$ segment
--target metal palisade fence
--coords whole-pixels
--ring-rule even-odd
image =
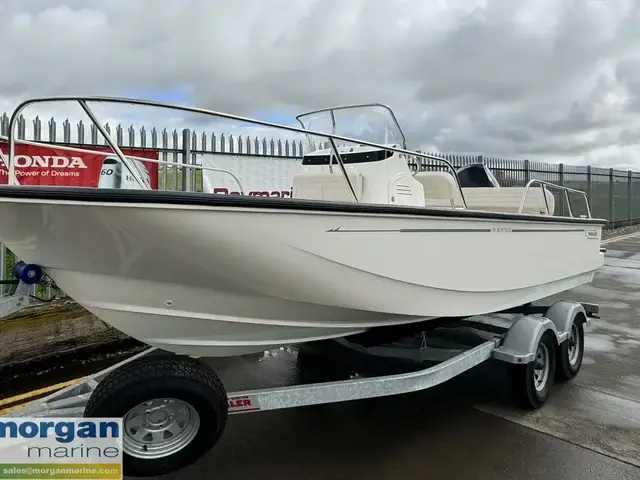
[[[531,179],[538,179],[587,192],[592,216],[607,219],[609,227],[620,227],[640,222],[640,172],[624,171],[615,169],[511,159],[488,156],[450,153],[442,154],[431,154],[446,159],[456,167],[480,161],[491,169],[502,186],[523,186]],[[187,164],[195,164],[196,154],[211,153],[246,156],[248,161],[252,157],[259,161],[261,157],[300,159],[306,149],[302,140],[262,138],[211,132],[197,132],[186,129],[182,131],[129,126],[125,128],[119,123],[115,128],[115,140],[119,146],[160,151],[160,160],[172,163],[159,166],[158,189],[169,190],[202,189],[202,178],[197,170],[183,168]],[[87,126],[81,121],[74,125],[67,119],[60,123],[51,117],[45,124],[39,117],[28,120],[22,116],[18,120],[17,133],[19,138],[71,146],[103,146],[107,144],[95,125]],[[15,259],[12,253],[2,246],[0,250],[0,278],[7,279]],[[583,200],[571,193],[571,207],[573,215],[582,215],[586,213]],[[552,190],[555,196],[558,214],[567,214],[566,202],[560,192]],[[0,134],[7,136],[10,117],[5,113],[0,118]],[[443,169],[441,165],[423,159],[421,169]],[[113,134],[113,128],[107,123],[105,128],[109,134]],[[413,169],[417,165],[411,161]]]

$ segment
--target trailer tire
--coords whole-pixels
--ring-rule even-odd
[[[198,360],[170,354],[144,357],[124,365],[110,373],[100,382],[88,401],[84,417],[114,417],[123,418],[123,457],[124,475],[138,477],[156,476],[176,471],[195,462],[216,444],[225,427],[228,413],[228,403],[226,390],[215,372]],[[154,433],[162,438],[155,444]],[[164,438],[168,431],[171,436],[168,440]],[[147,442],[150,434],[152,441]]]
[[[546,401],[549,395],[551,387],[554,381],[555,371],[557,342],[553,331],[547,331],[542,336],[536,348],[536,355],[534,360],[524,365],[511,365],[512,383],[515,389],[516,401],[523,409],[536,409],[542,406]]]
[[[582,318],[577,316],[574,320],[569,333],[569,337],[561,344],[557,348],[556,378],[563,381],[570,380],[577,374],[581,367],[584,351],[584,326]]]

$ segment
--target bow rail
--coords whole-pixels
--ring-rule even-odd
[[[16,138],[16,127],[22,113],[27,107],[40,103],[76,102],[89,118],[103,137],[112,153],[56,144],[56,148],[83,153],[100,154],[107,156],[116,155],[141,189],[151,189],[149,181],[141,173],[133,161],[141,161],[175,166],[175,162],[125,155],[90,107],[88,103],[115,104],[161,108],[188,113],[198,114],[256,125],[304,135],[308,137],[313,136],[327,139],[332,153],[330,167],[334,156],[355,203],[359,201],[346,169],[336,141],[362,145],[396,152],[411,160],[424,159],[442,165],[454,178],[464,209],[468,207],[460,180],[452,163],[444,158],[420,152],[407,150],[405,137],[393,112],[388,106],[378,103],[352,105],[322,109],[301,114],[296,117],[301,127],[280,124],[207,109],[147,100],[104,96],[46,96],[26,100],[19,104],[10,117],[8,136],[0,136],[0,141],[6,141],[9,147],[8,158],[0,151],[0,160],[7,168],[9,185],[19,185],[15,171],[16,166],[14,160],[17,143],[35,146],[51,146],[51,142],[34,141]],[[388,113],[392,124],[400,137],[402,148],[392,144],[383,144],[336,134],[334,112],[349,109],[349,108],[380,107]],[[562,190],[568,205],[569,215],[573,217],[569,193],[573,192],[581,195],[585,198],[587,216],[592,219],[586,192],[532,178],[526,185],[521,198],[518,214],[522,214],[526,199],[532,185],[538,183],[542,189],[548,214],[549,212],[546,196],[546,187]],[[333,128],[331,133],[304,128],[303,118],[327,111],[331,116]],[[238,186],[241,194],[246,191],[239,177],[232,170],[184,163],[181,168],[213,171],[230,175]],[[422,162],[417,162],[418,172]]]
[[[9,157],[8,161],[9,181],[16,185],[14,156],[16,143],[25,143],[25,140],[15,138],[15,131],[19,117],[26,108],[37,103],[77,102],[96,127],[114,153],[126,167],[141,188],[150,189],[149,185],[123,153],[89,106],[90,102],[143,106],[161,108],[216,117],[307,135],[322,137],[327,139],[337,160],[346,183],[355,201],[358,202],[355,190],[347,174],[346,168],[337,147],[336,140],[351,143],[380,148],[411,156],[425,158],[442,164],[449,170],[456,180],[465,208],[466,203],[462,189],[456,175],[454,166],[447,160],[432,155],[415,152],[404,149],[353,138],[260,120],[217,111],[200,108],[147,100],[118,97],[98,96],[46,96],[26,100],[19,104],[12,114],[9,123]],[[31,144],[46,146],[44,142],[36,142]]]

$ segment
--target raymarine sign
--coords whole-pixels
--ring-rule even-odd
[[[254,196],[291,198],[293,177],[299,170],[302,159],[298,158],[238,155],[207,153],[198,155],[198,164],[201,160],[201,166],[231,171],[239,177],[243,185],[246,195]],[[240,195],[239,186],[232,176],[227,173],[209,170],[203,170],[203,187],[205,192],[225,195]]]
[[[122,479],[122,420],[118,418],[97,419],[89,418],[21,418],[0,420],[0,479],[36,479],[45,478],[62,479],[71,478]]]

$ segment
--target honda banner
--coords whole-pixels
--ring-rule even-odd
[[[198,155],[197,160],[204,167],[231,171],[240,179],[246,195],[257,196],[282,197],[291,197],[293,176],[300,166],[301,160],[297,158],[240,155],[210,153]],[[203,191],[209,193],[239,195],[240,191],[239,185],[233,177],[227,173],[204,169],[203,174]]]
[[[140,188],[137,182],[115,154],[107,147],[82,146],[82,149],[108,153],[108,154],[77,152],[54,146],[36,146],[16,143],[14,159],[16,180],[22,185],[36,185],[113,188]],[[133,166],[142,177],[146,177],[152,189],[158,189],[158,163],[132,159]],[[159,152],[152,150],[120,147],[124,155],[159,160]],[[9,179],[6,165],[0,161],[0,184],[7,184]],[[8,161],[8,143],[0,143],[0,150],[5,161]]]

